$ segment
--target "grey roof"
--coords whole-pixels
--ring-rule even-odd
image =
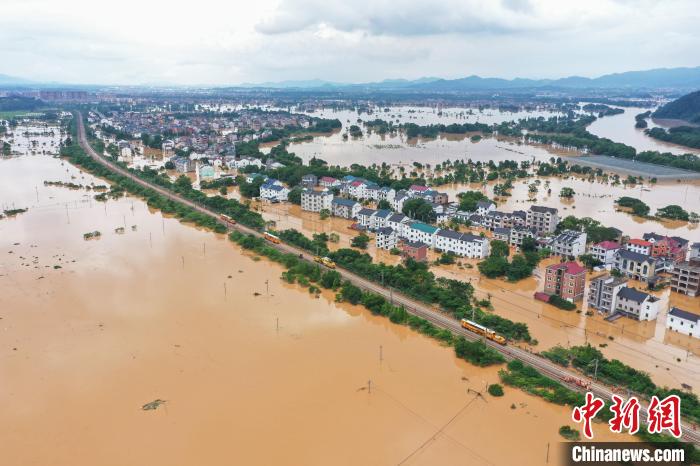
[[[492,205],[496,206],[495,205],[495,203],[491,201],[478,201],[476,205],[478,209],[479,208],[487,208]]]
[[[566,230],[555,237],[554,241],[563,243],[570,244],[579,239],[583,235],[586,233],[570,230]]]
[[[540,206],[532,205],[529,210],[540,213],[557,213],[559,209],[542,206]]]
[[[513,217],[526,218],[526,212],[521,210],[515,210],[517,211],[513,211],[512,214]]]
[[[385,218],[389,217],[392,213],[391,211],[383,209],[381,209],[376,211],[376,215],[374,216],[381,218]]]
[[[650,256],[635,252],[625,249],[619,249],[616,254],[620,256],[621,258],[637,262],[654,262],[654,259]]]
[[[376,211],[373,209],[367,208],[363,208],[358,212],[358,216],[361,215],[365,215],[369,216],[373,215]]]
[[[351,199],[341,198],[337,198],[337,197],[332,200],[332,204],[336,204],[338,205],[350,207],[354,206],[357,202]]]
[[[508,228],[503,228],[497,227],[495,228],[494,229],[494,234],[507,235],[511,234],[510,233],[510,229]]]
[[[669,315],[687,320],[696,322],[700,322],[700,315],[689,312],[676,307],[674,307],[669,311]]]
[[[618,293],[618,297],[633,301],[640,303],[644,302],[649,295],[646,293],[640,291],[635,288],[631,287],[623,287]]]
[[[462,234],[453,230],[449,230],[445,229],[444,230],[440,230],[437,234],[437,236],[439,236],[457,240],[461,239],[462,235]]]
[[[696,242],[691,245],[691,249],[700,249],[700,242]]]
[[[389,217],[388,217],[387,221],[392,222],[399,223],[409,218],[405,215],[400,213],[394,213],[394,214]]]
[[[414,248],[427,247],[427,244],[424,243],[420,241],[404,241],[405,246],[406,245]]]
[[[378,229],[377,228],[376,234],[390,235],[394,233],[394,229],[390,227],[383,227]]]

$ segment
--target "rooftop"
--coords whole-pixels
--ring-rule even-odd
[[[548,266],[547,269],[552,270],[557,270],[564,269],[565,272],[569,274],[576,275],[581,273],[585,273],[586,269],[575,261],[568,261],[570,262],[565,262]]]
[[[412,228],[425,233],[432,234],[433,234],[439,230],[438,228],[421,222],[412,222],[409,226]]]
[[[635,288],[631,287],[624,287],[619,291],[618,296],[628,300],[634,301],[638,303],[644,302],[649,296],[648,294],[640,291]]]
[[[676,317],[695,322],[696,323],[700,322],[700,315],[687,311],[681,309],[674,306],[669,312],[669,316],[673,316]]]

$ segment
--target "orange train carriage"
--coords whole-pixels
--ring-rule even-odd
[[[263,235],[264,238],[269,241],[276,244],[280,244],[280,238],[268,232],[264,232]]]
[[[477,323],[466,319],[462,319],[461,322],[462,327],[482,336],[497,343],[502,345],[506,345],[506,338],[492,330]]]

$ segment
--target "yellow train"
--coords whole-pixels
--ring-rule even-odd
[[[475,322],[466,319],[462,319],[461,322],[462,327],[482,336],[497,343],[502,345],[506,345],[506,338],[500,335],[493,330],[483,326]]]
[[[280,244],[281,241],[280,241],[279,237],[276,236],[268,232],[264,232],[263,235],[263,236],[266,240],[276,244]]]

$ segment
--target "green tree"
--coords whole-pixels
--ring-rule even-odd
[[[369,235],[368,237],[365,233],[361,233],[353,238],[351,242],[351,246],[361,249],[366,249],[370,240]]]
[[[330,211],[327,209],[323,209],[319,212],[320,216],[320,220],[324,220],[330,217]]]
[[[377,205],[378,210],[379,209],[388,210],[393,210],[392,204],[388,201],[384,199],[380,199]]]
[[[510,251],[509,246],[506,242],[499,240],[493,240],[490,244],[490,255],[493,257],[508,257]]]
[[[428,223],[434,222],[436,219],[436,215],[432,208],[431,204],[425,200],[420,198],[414,198],[404,202],[402,212],[406,215],[412,218]]]
[[[574,194],[575,196],[575,190],[574,192],[573,188],[568,187],[564,187],[562,188],[561,188],[559,196],[563,198],[567,198],[568,199],[573,198]]]
[[[464,211],[471,212],[475,211],[477,207],[477,203],[480,201],[489,201],[488,197],[480,191],[467,191],[458,194],[457,196],[459,199],[459,209]]]
[[[288,196],[288,201],[293,204],[298,205],[302,204],[301,203],[301,198],[302,188],[298,186],[292,188],[289,193]]]

